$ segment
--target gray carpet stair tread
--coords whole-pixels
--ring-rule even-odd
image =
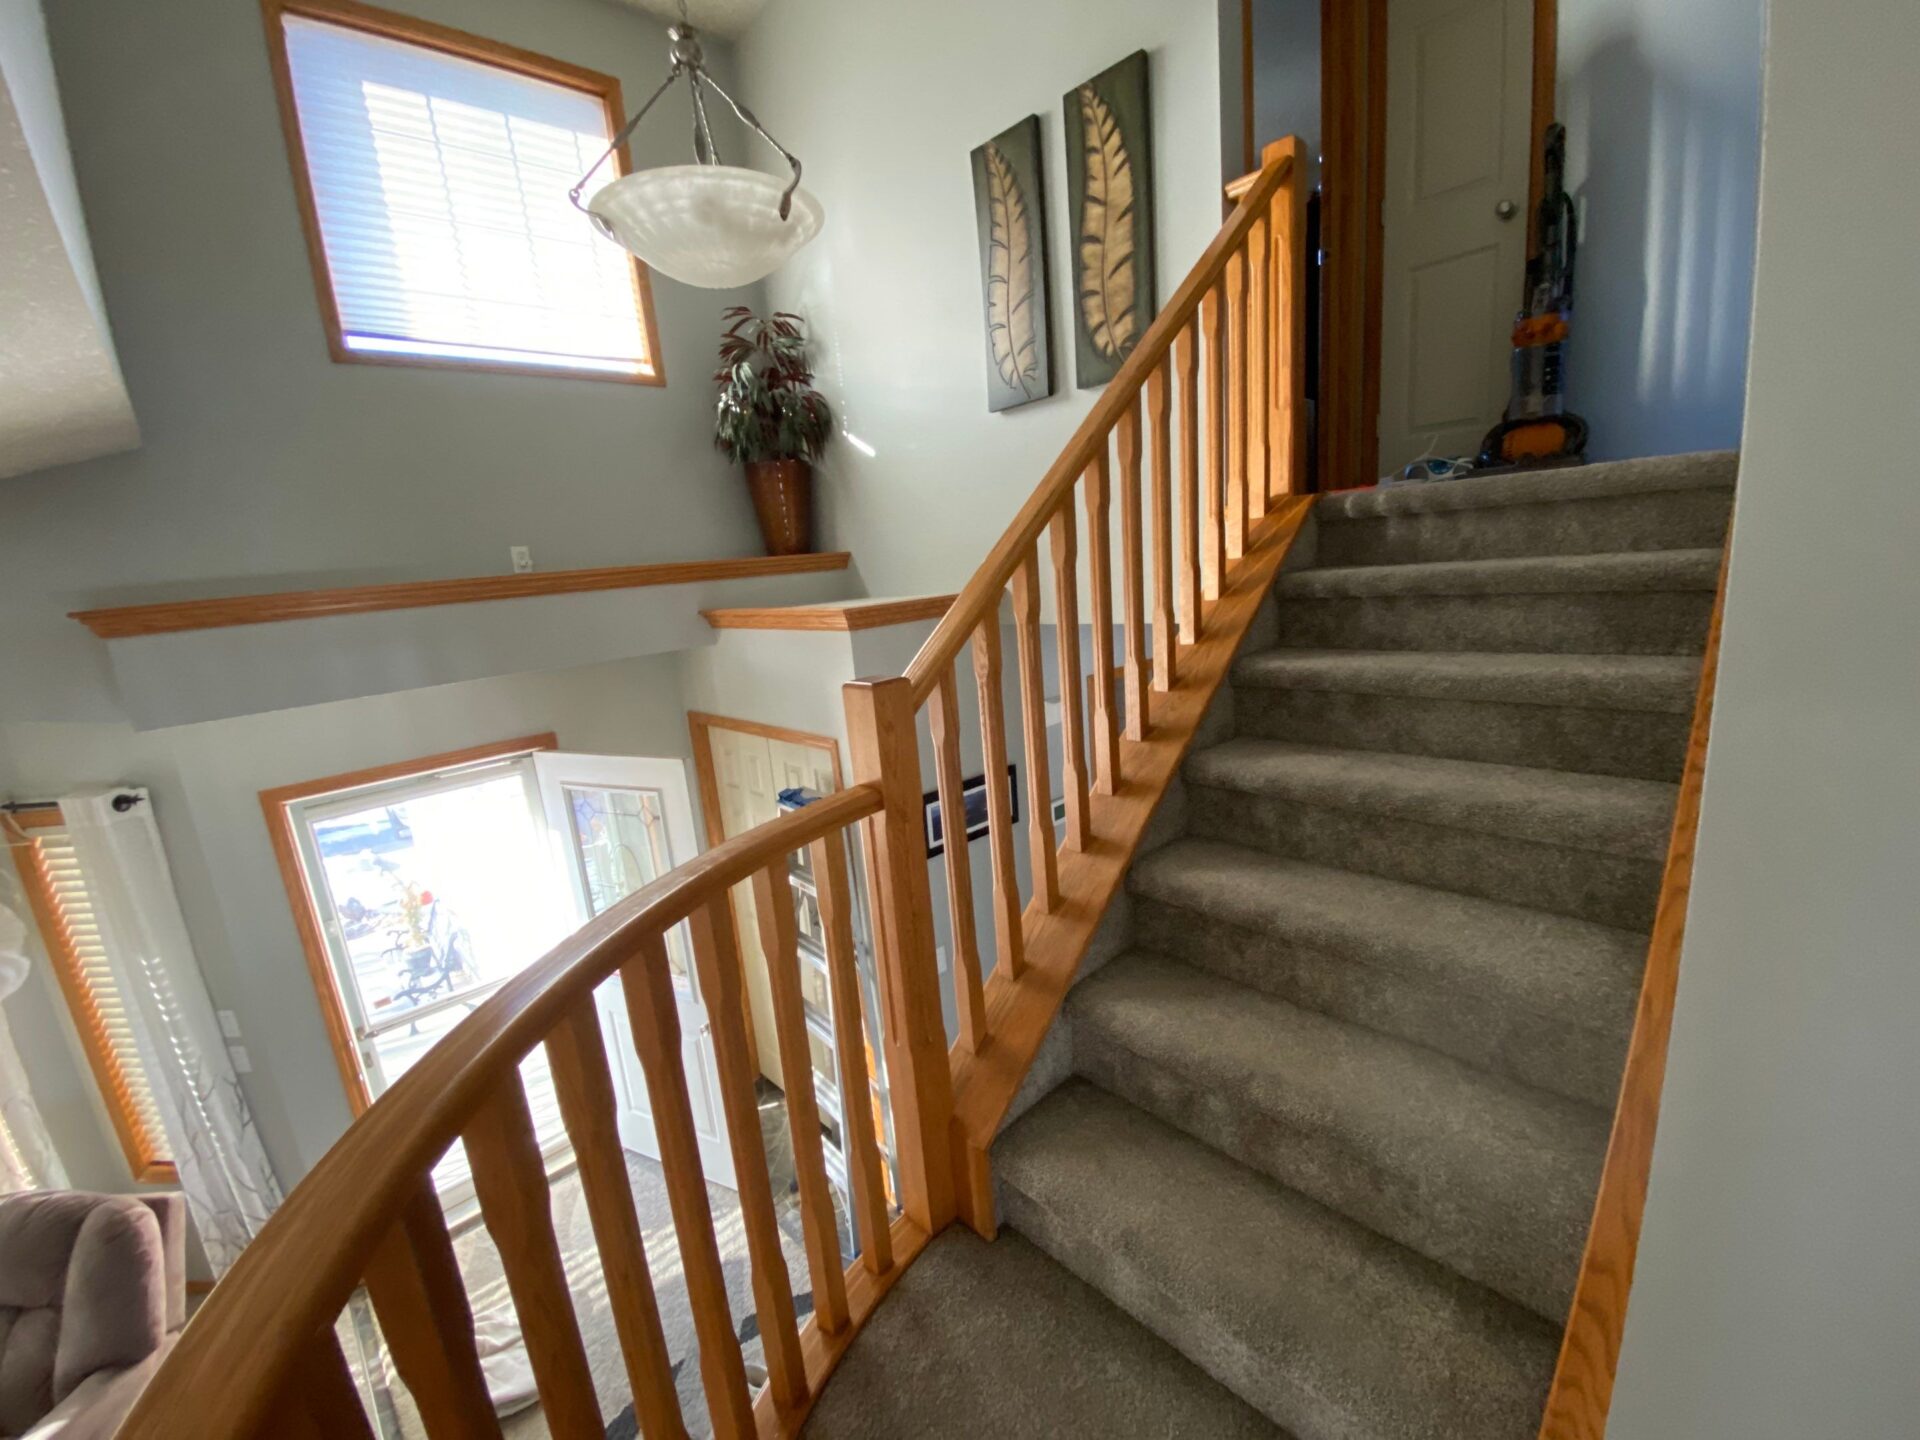
[[[1719,549],[1686,549],[1348,566],[1304,569],[1281,575],[1274,592],[1282,600],[1533,594],[1711,592],[1716,586],[1722,555]]]
[[[1678,787],[1662,782],[1400,754],[1297,745],[1280,741],[1241,737],[1189,756],[1184,772],[1189,785],[1234,790],[1271,799],[1351,811],[1656,862],[1664,859]]]
[[[1317,518],[1327,521],[1448,512],[1522,504],[1554,504],[1568,501],[1676,490],[1735,488],[1737,451],[1719,451],[1601,463],[1547,472],[1466,477],[1460,480],[1338,492],[1321,497],[1316,505]]]
[[[1681,714],[1692,711],[1701,664],[1696,657],[1651,655],[1584,655],[1273,649],[1246,655],[1235,664],[1231,680],[1238,687],[1350,692],[1375,695]]]
[[[1557,1351],[1556,1327],[1493,1293],[1274,1182],[1083,1080],[1055,1091],[1004,1134],[993,1154],[1004,1220],[1135,1315],[1276,1422],[1310,1440],[1517,1440],[1534,1435]]]
[[[976,1440],[980,1437],[1165,1437],[1169,1440],[1288,1440],[1282,1431],[1089,1286],[1018,1235],[1005,1230],[991,1245],[958,1225],[937,1235],[891,1291],[844,1356],[801,1433],[813,1440]]]
[[[1607,1140],[1608,1116],[1591,1107],[1488,1074],[1432,1050],[1316,1013],[1165,956],[1134,950],[1072,990],[1075,1056],[1096,1081],[1273,1178],[1555,1320],[1567,1312]]]
[[[1587,921],[1267,854],[1249,848],[1196,839],[1180,839],[1135,862],[1129,888],[1168,905],[1206,914],[1338,958],[1408,975],[1440,988],[1499,997],[1545,1015],[1610,1027],[1637,992],[1645,962],[1646,936]]]

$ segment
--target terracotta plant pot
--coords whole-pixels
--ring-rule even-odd
[[[791,458],[778,460],[748,462],[745,467],[748,484],[768,555],[779,556],[810,553],[811,549],[811,466],[805,459]]]

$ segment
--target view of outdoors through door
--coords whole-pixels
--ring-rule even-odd
[[[412,776],[298,803],[292,807],[304,868],[368,1091],[377,1098],[492,992],[574,930],[695,852],[691,811],[680,761],[536,752],[450,771]],[[711,1038],[691,972],[686,937],[680,930],[669,937],[669,956],[681,1009],[689,1087],[708,1177],[731,1188],[732,1167],[718,1102]],[[658,1156],[618,979],[602,984],[597,997],[619,1095],[622,1143],[640,1155]],[[544,1050],[535,1049],[521,1069],[540,1145],[552,1163],[565,1155],[567,1143]],[[450,1210],[470,1203],[473,1194],[464,1152],[456,1143],[435,1172],[436,1185]]]

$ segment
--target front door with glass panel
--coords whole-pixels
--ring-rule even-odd
[[[333,963],[338,1000],[355,1038],[365,1087],[376,1098],[497,988],[617,899],[694,853],[681,762],[535,753],[341,791],[290,806],[310,897]],[[669,940],[682,1002],[689,1086],[711,1178],[732,1185],[714,1089],[711,1044],[688,970],[684,937]],[[616,980],[599,991],[611,1065],[622,1096],[621,1132],[628,1148],[658,1158]],[[542,1046],[521,1064],[522,1079],[542,1149],[555,1162],[565,1155],[567,1140]],[[436,1186],[450,1206],[472,1199],[463,1149],[457,1143],[435,1171]]]
[[[677,760],[539,752],[534,759],[551,845],[581,923],[598,916],[696,852],[684,766]],[[736,1184],[720,1106],[715,1048],[684,924],[668,933],[666,949],[678,1006],[684,1065],[695,1130],[707,1179],[731,1188]],[[599,986],[596,997],[614,1073],[620,1133],[624,1147],[657,1160],[659,1154],[646,1086],[638,1062],[621,980],[617,976]]]

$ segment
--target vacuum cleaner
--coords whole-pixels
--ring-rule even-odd
[[[1583,460],[1588,436],[1587,421],[1565,410],[1565,350],[1570,331],[1578,243],[1576,210],[1564,187],[1567,130],[1557,122],[1548,128],[1544,144],[1544,181],[1537,219],[1537,251],[1527,264],[1524,301],[1513,331],[1512,394],[1503,419],[1485,437],[1475,471],[1573,464]]]

